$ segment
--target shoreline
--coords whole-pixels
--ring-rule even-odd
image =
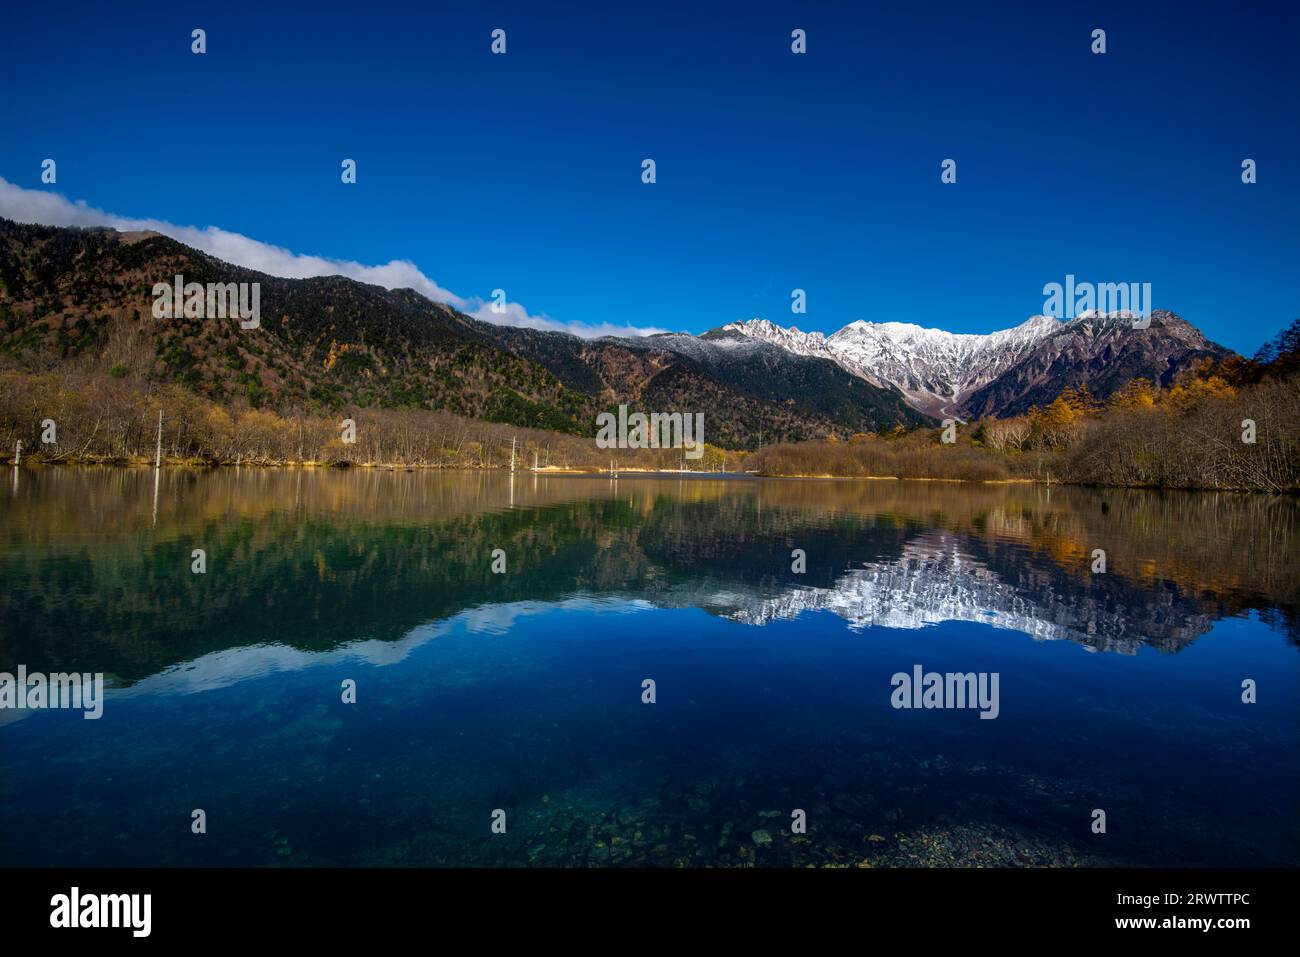
[[[1104,485],[1031,478],[977,479],[867,475],[838,475],[826,473],[788,474],[747,471],[660,469],[638,467],[616,469],[612,474],[608,468],[547,466],[511,469],[502,465],[462,465],[365,463],[300,461],[264,461],[218,462],[196,459],[163,459],[162,470],[215,471],[223,469],[297,469],[329,471],[361,470],[387,472],[493,472],[523,475],[638,477],[697,477],[713,479],[767,479],[809,481],[916,482],[990,486],[1003,485],[1034,485],[1105,489],[1293,496],[1300,495],[1300,489],[1273,491],[1257,489],[1189,487],[1146,485]],[[0,460],[0,464],[11,469],[64,468],[117,468],[131,470],[155,470],[154,462],[140,457],[125,458],[91,457],[51,461],[35,456],[16,466],[11,456]]]
[[[612,474],[608,468],[575,466],[518,467],[512,470],[507,465],[487,465],[327,461],[269,460],[215,461],[203,459],[183,459],[163,458],[161,469],[169,470],[214,471],[230,468],[285,469],[301,469],[331,471],[346,471],[356,469],[393,472],[444,471],[497,472],[542,475],[691,475],[757,477],[757,473],[744,471],[668,469],[637,467],[615,469]],[[102,457],[94,456],[50,460],[35,455],[23,457],[20,464],[15,465],[12,456],[0,459],[0,465],[11,469],[68,468],[109,468],[129,470],[156,470],[154,460],[142,457]]]

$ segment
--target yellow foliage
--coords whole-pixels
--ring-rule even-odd
[[[1207,375],[1191,377],[1175,385],[1168,393],[1166,401],[1176,408],[1183,409],[1197,405],[1206,400],[1234,397],[1238,391],[1222,376],[1216,373]]]
[[[1109,400],[1109,407],[1127,409],[1152,409],[1157,403],[1157,393],[1151,382],[1145,379],[1134,379],[1125,387],[1112,395]]]
[[[210,406],[207,413],[208,430],[220,443],[228,442],[233,432],[233,425],[232,418],[229,412],[220,406]]]

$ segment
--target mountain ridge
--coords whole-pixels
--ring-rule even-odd
[[[914,408],[938,418],[1022,414],[1033,404],[1045,405],[1066,389],[1087,387],[1100,399],[1120,389],[1134,378],[1151,378],[1166,386],[1177,372],[1202,359],[1222,359],[1233,353],[1207,339],[1183,318],[1165,310],[1154,310],[1148,328],[1134,328],[1131,313],[1089,313],[1067,320],[1037,314],[1015,326],[985,334],[959,333],[902,322],[875,323],[858,320],[827,336],[784,327],[760,318],[726,324],[717,332],[767,340],[792,352],[821,355],[875,384],[896,388]]]
[[[485,323],[409,289],[388,289],[339,276],[285,279],[227,263],[164,236],[120,233],[106,228],[44,227],[0,219],[0,358],[30,372],[68,363],[101,367],[104,372],[177,382],[208,398],[272,408],[340,409],[348,406],[443,409],[473,418],[592,436],[597,414],[621,403],[651,411],[709,412],[708,442],[728,448],[755,448],[760,440],[791,441],[924,424],[930,419],[907,405],[895,390],[874,386],[827,359],[797,356],[770,344],[753,342],[737,349],[688,336],[582,339],[568,334]],[[257,282],[260,288],[261,326],[255,333],[240,330],[237,321],[153,315],[153,285],[171,282],[175,274],[197,283]]]
[[[1090,313],[1064,321],[1040,314],[992,334],[956,333],[911,323],[853,321],[828,336],[756,318],[724,324],[697,336],[682,332],[593,338],[485,322],[407,288],[389,289],[339,276],[286,279],[230,264],[156,233],[23,225],[0,219],[0,354],[27,368],[109,353],[120,340],[138,339],[126,370],[178,382],[220,401],[233,397],[251,404],[336,409],[348,405],[442,409],[479,419],[591,435],[597,414],[622,403],[648,410],[709,411],[711,442],[731,448],[754,448],[759,441],[793,441],[930,424],[939,419],[1018,415],[1070,389],[1085,388],[1101,399],[1142,377],[1167,386],[1180,371],[1201,360],[1231,356],[1176,313],[1155,310],[1148,328],[1134,329],[1128,315]],[[249,338],[231,324],[184,317],[150,318],[152,285],[183,273],[189,282],[259,282],[262,292],[264,334]]]

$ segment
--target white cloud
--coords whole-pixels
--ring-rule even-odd
[[[462,297],[438,285],[409,260],[394,260],[382,265],[369,266],[357,262],[301,254],[216,227],[179,226],[162,220],[131,218],[108,213],[79,200],[74,202],[56,193],[19,187],[0,177],[0,216],[19,222],[53,226],[108,227],[123,231],[154,231],[222,260],[282,278],[301,278],[336,275],[389,288],[411,288],[434,301],[447,304],[481,320],[504,325],[561,331],[588,338],[605,335],[640,336],[665,330],[607,323],[561,322],[543,314],[533,316],[520,303],[508,302],[503,313],[495,313],[483,297]]]

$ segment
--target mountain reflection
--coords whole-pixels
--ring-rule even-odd
[[[948,621],[972,621],[1021,632],[1038,639],[1070,639],[1095,650],[1134,652],[1143,642],[1174,651],[1210,629],[1213,619],[1192,600],[1157,601],[1121,579],[1079,580],[1047,562],[1034,562],[1032,555],[1023,555],[1018,565],[1005,546],[995,556],[980,543],[948,532],[935,531],[923,533],[905,544],[898,559],[847,572],[831,588],[797,588],[751,602],[731,613],[735,620],[759,625],[776,618],[794,618],[806,611],[829,611],[845,619],[854,631],[873,626],[901,629],[919,628]]]
[[[1075,641],[1092,650],[1132,653],[1144,644],[1172,652],[1187,646],[1224,616],[1255,612],[1296,640],[1300,618],[1295,500],[1260,496],[937,483],[589,477],[467,473],[235,470],[163,473],[157,489],[151,471],[47,469],[22,474],[0,516],[0,669],[104,671],[122,685],[193,690],[351,654],[377,663],[400,659],[455,619],[475,630],[509,629],[513,616],[571,601],[617,611],[690,606],[752,626],[821,611],[842,617],[850,629],[918,628],[950,620],[981,622],[1043,639]],[[490,573],[492,549],[507,552],[507,574]],[[191,550],[206,550],[207,574],[190,572]],[[1107,573],[1091,573],[1093,549],[1106,551]],[[791,571],[794,548],[807,555],[806,573]]]

